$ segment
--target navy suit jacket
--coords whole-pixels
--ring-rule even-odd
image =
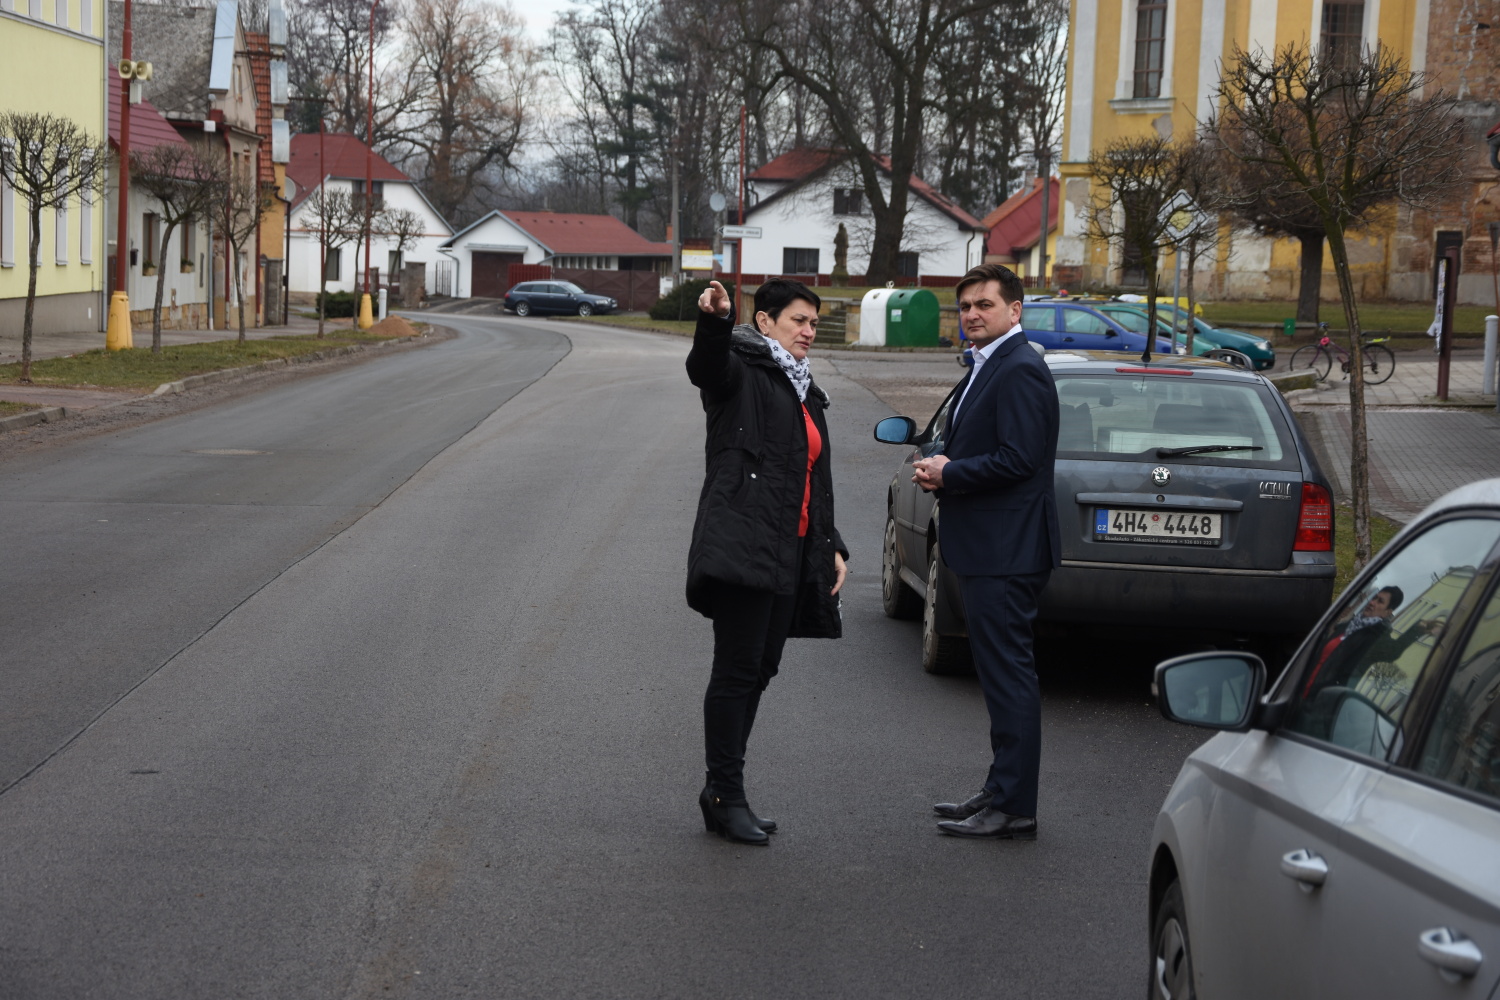
[[[964,576],[1001,576],[1040,573],[1060,566],[1061,544],[1054,485],[1054,469],[1059,429],[1059,403],[1054,380],[1045,362],[1019,331],[1000,346],[981,368],[956,414],[950,413],[943,453],[947,456],[940,498],[940,548],[944,562],[957,574]]]

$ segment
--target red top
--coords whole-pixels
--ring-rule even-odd
[[[798,531],[799,537],[806,537],[808,530],[811,477],[813,465],[821,455],[822,447],[822,439],[804,403],[802,408],[808,443],[808,463]]]

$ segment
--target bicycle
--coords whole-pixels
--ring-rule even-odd
[[[1341,345],[1334,342],[1329,335],[1328,323],[1318,323],[1321,338],[1314,344],[1303,346],[1293,353],[1290,363],[1291,370],[1313,369],[1319,382],[1325,381],[1331,370],[1336,355],[1342,372],[1346,375],[1350,372],[1351,356]],[[1373,338],[1366,336],[1363,340],[1365,379],[1367,384],[1381,384],[1392,376],[1396,362],[1395,355],[1386,345],[1390,337]]]

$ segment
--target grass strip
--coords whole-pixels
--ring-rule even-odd
[[[42,359],[32,363],[32,384],[43,386],[92,387],[148,389],[193,375],[246,366],[272,360],[296,358],[332,348],[383,342],[393,338],[369,336],[344,329],[332,331],[320,341],[313,335],[285,336],[239,343],[234,340],[213,341],[164,347],[160,355],[153,354],[148,347],[109,352],[102,348],[67,357]],[[20,364],[0,365],[0,385],[19,384]]]
[[[1352,508],[1344,505],[1335,505],[1335,554],[1336,564],[1335,599],[1354,578],[1354,529]],[[1402,525],[1378,515],[1371,514],[1371,525],[1372,557],[1380,551],[1400,529]]]
[[[0,417],[5,417],[42,408],[39,404],[20,402],[15,402],[0,400]]]

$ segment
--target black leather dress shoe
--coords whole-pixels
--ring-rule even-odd
[[[935,814],[949,819],[962,820],[974,815],[989,806],[994,794],[988,790],[984,790],[962,803],[940,803],[933,806]]]
[[[1037,835],[1037,823],[1034,817],[1013,816],[995,808],[986,807],[979,812],[962,821],[944,821],[937,824],[939,830],[946,834],[963,837],[1017,840],[1035,840]]]

